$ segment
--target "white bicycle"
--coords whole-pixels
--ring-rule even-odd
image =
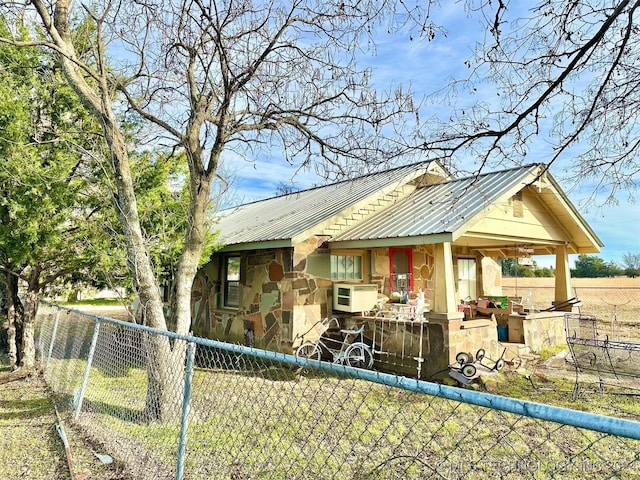
[[[339,324],[336,318],[325,318],[312,326],[305,334],[301,335],[303,342],[296,350],[295,355],[298,357],[316,360],[321,360],[324,351],[331,356],[333,363],[339,364],[343,364],[354,367],[367,369],[373,366],[374,359],[372,350],[364,341],[363,333],[364,325],[354,330],[350,330],[340,329],[341,340],[334,339],[324,335],[329,329],[332,322],[335,322],[336,327],[339,329]],[[320,326],[320,337],[315,341],[310,341],[304,342],[304,336],[309,334],[316,326]]]

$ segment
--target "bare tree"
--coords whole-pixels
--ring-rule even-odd
[[[628,252],[623,254],[622,261],[624,269],[626,275],[633,278],[640,275],[640,254]]]
[[[640,0],[624,0],[607,2],[543,0],[532,6],[526,3],[503,0],[492,2],[470,0],[465,3],[469,13],[485,21],[487,36],[479,45],[475,57],[465,62],[470,72],[467,78],[457,80],[443,90],[454,108],[453,113],[438,129],[427,130],[420,148],[452,159],[472,151],[479,160],[476,166],[478,171],[491,163],[524,162],[539,138],[550,144],[548,164],[572,158],[567,177],[593,182],[595,191],[613,203],[618,190],[636,190],[640,166],[639,97],[640,87],[640,25],[638,19]],[[463,96],[476,94],[492,92],[494,100],[456,105],[456,101],[469,100]]]
[[[101,123],[110,152],[116,184],[115,202],[127,242],[130,270],[150,327],[167,329],[162,300],[140,223],[123,122],[141,119],[149,123],[155,144],[184,150],[189,169],[190,202],[188,227],[176,278],[176,332],[189,333],[191,287],[206,239],[211,188],[225,151],[239,152],[249,159],[276,149],[289,162],[335,176],[346,176],[393,160],[407,149],[403,141],[405,115],[415,116],[411,93],[399,87],[393,92],[379,93],[369,87],[370,71],[356,66],[356,51],[371,42],[377,29],[413,28],[417,34],[431,39],[436,31],[423,7],[408,7],[400,0],[368,0],[351,4],[302,0],[257,2],[234,0],[211,2],[201,0],[136,2],[120,1],[86,3],[74,10],[70,0],[31,0],[46,40],[25,44],[10,38],[1,39],[16,45],[42,45],[57,51],[71,86]],[[171,388],[166,384],[171,367],[180,363],[183,352],[171,348],[168,341],[157,340],[150,350],[157,353],[150,360],[150,386],[147,404],[151,416],[171,415],[180,398],[171,398]]]

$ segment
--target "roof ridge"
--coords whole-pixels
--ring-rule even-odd
[[[535,167],[539,167],[545,164],[541,163],[531,163],[524,165],[516,166],[499,170],[481,173],[472,174],[464,177],[454,178],[448,180],[444,180],[433,185],[424,185],[427,186],[432,186],[450,183],[467,181],[471,179],[478,178],[483,178],[489,176],[495,176],[495,175],[518,170],[530,170]]]
[[[269,200],[315,191],[324,188],[340,185],[345,183],[357,181],[372,177],[397,171],[401,169],[411,169],[431,163],[434,160],[425,160],[417,162],[403,165],[384,170],[369,173],[355,177],[342,180],[335,182],[286,193],[235,205],[225,208],[221,211],[229,210],[243,206],[251,205]]]

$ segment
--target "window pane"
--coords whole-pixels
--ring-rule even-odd
[[[458,286],[460,299],[464,300],[467,298],[475,299],[477,297],[476,264],[475,259],[458,259],[457,266],[458,264]]]
[[[229,281],[240,281],[240,257],[227,257],[227,264],[226,279]]]
[[[240,302],[240,257],[227,257],[226,264],[224,283],[224,305],[230,307],[238,307]]]
[[[355,258],[354,256],[354,278],[358,278],[361,279],[362,277],[362,259],[360,256],[356,256]]]
[[[331,278],[335,280],[358,279],[362,279],[362,260],[361,256],[349,255],[331,255]]]
[[[239,306],[240,297],[239,292],[240,291],[239,286],[239,282],[235,281],[227,282],[226,286],[225,299],[225,306]]]

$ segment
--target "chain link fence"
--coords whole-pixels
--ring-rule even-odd
[[[183,337],[116,320],[42,304],[38,317],[38,346],[47,381],[56,395],[57,407],[124,467],[132,478],[147,479],[418,479],[431,478],[454,479],[640,478],[640,426],[638,409],[626,411],[623,418],[602,416],[401,377],[192,337]]]
[[[640,288],[619,286],[612,287],[602,286],[579,286],[574,289],[574,294],[581,302],[573,311],[595,316],[598,320],[601,332],[613,339],[640,342],[640,318],[638,313],[640,304]],[[523,287],[509,286],[502,287],[504,295],[516,297],[531,293],[535,308],[545,308],[551,305],[554,299],[555,291],[553,284],[548,286],[527,286]]]

